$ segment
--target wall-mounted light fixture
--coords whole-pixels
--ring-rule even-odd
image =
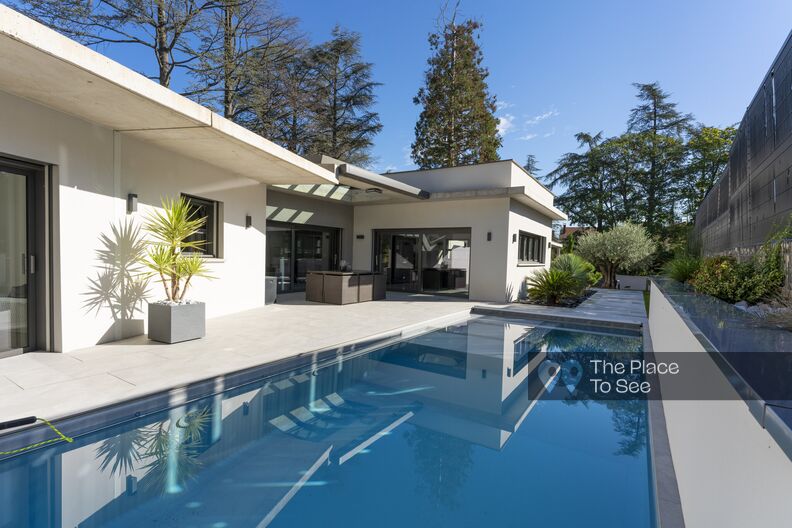
[[[486,240],[489,241],[493,240],[492,239],[492,232],[487,232]]]
[[[252,226],[252,216],[250,215],[246,215],[245,220],[245,228],[251,228]]]
[[[513,233],[512,237],[512,241],[514,244],[517,240],[517,234],[515,233]]]
[[[550,242],[548,242],[548,248],[552,248],[552,243]]]
[[[357,234],[356,237],[356,239],[361,240],[365,238],[364,234]]]
[[[129,193],[127,197],[127,214],[133,213],[137,211],[138,201],[138,195],[133,193]]]
[[[132,475],[128,475],[126,478],[126,494],[130,496],[136,494],[138,489],[138,478]]]

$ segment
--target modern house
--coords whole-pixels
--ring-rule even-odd
[[[511,160],[458,168],[379,175],[330,158],[309,161],[0,4],[0,356],[35,350],[68,351],[144,332],[145,302],[121,287],[117,279],[136,265],[127,259],[131,236],[124,226],[138,226],[143,215],[159,205],[164,197],[186,196],[207,217],[205,257],[216,280],[196,282],[191,296],[206,302],[209,318],[265,305],[266,275],[284,292],[301,290],[307,270],[346,267],[385,272],[390,289],[463,295],[471,299],[500,301],[517,297],[527,274],[549,265],[552,220],[567,218],[553,204],[553,195]],[[157,299],[159,291],[150,285],[148,298]]]
[[[474,300],[498,301],[512,300],[522,293],[525,277],[549,265],[552,241],[552,222],[567,217],[553,205],[553,195],[512,160],[460,167],[392,173],[381,175],[326,157],[316,161],[334,172],[340,185],[278,185],[270,188],[267,199],[267,273],[276,279],[279,292],[304,290],[307,271],[346,264],[357,270],[377,271],[385,274],[388,288],[392,290],[460,295]]]

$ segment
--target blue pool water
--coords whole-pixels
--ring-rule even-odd
[[[578,390],[563,397],[548,393],[537,377],[537,366],[546,359],[561,359],[567,353],[641,355],[641,337],[588,328],[536,325],[529,322],[481,317],[319,365],[306,358],[305,365],[256,382],[76,438],[73,444],[59,444],[0,461],[0,527],[63,526],[308,527],[422,527],[459,526],[648,527],[655,526],[644,400],[599,401]]]

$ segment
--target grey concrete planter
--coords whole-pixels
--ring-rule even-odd
[[[174,305],[151,303],[148,306],[148,337],[152,340],[167,343],[175,343],[205,337],[205,303],[197,303]]]

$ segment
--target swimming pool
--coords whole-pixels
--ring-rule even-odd
[[[288,371],[77,437],[73,443],[60,443],[0,461],[0,526],[188,526],[216,528],[282,526],[459,526],[654,527],[654,501],[647,436],[647,405],[642,399],[607,401],[576,391],[557,398],[537,373],[542,362],[574,353],[641,355],[641,338],[628,332],[487,317],[478,317],[406,339],[379,344],[322,362],[315,355],[289,364]]]

